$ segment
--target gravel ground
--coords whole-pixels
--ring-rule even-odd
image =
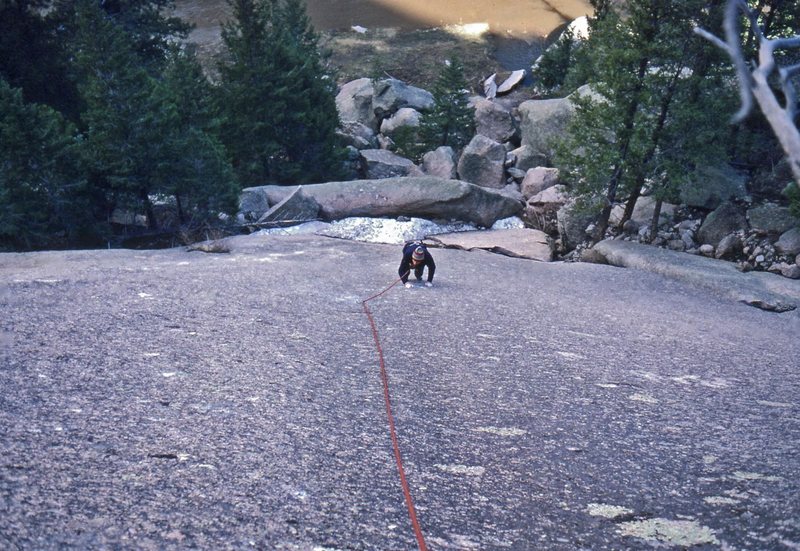
[[[394,282],[400,248],[312,236],[249,236],[229,241],[230,253],[214,254],[187,250],[50,252],[0,255],[0,354],[0,547],[7,549],[262,549],[373,550],[417,548],[401,490],[388,431],[376,350],[361,301]],[[371,303],[384,351],[400,445],[421,526],[429,549],[629,549],[691,547],[698,549],[792,549],[800,546],[800,373],[800,315],[766,312],[653,273],[588,264],[541,263],[482,252],[436,249],[437,272],[433,289],[395,287]]]

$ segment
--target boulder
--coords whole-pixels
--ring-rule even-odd
[[[305,222],[317,220],[320,208],[317,202],[311,197],[306,196],[303,192],[301,186],[298,186],[281,201],[276,204],[257,220],[257,224],[273,227],[280,227],[289,226]]]
[[[497,142],[502,143],[507,142],[513,139],[517,132],[516,124],[509,110],[499,104],[487,99],[479,98],[475,103],[475,115],[476,133],[487,137]]]
[[[545,165],[547,161],[546,156],[535,152],[533,148],[527,145],[523,145],[509,152],[515,157],[514,167],[525,172],[532,168]]]
[[[371,149],[360,151],[362,168],[364,173],[368,179],[375,179],[390,178],[400,176],[416,176],[421,175],[421,170],[410,160],[384,149]]]
[[[553,139],[563,134],[575,111],[575,107],[569,98],[560,98],[558,99],[534,100],[523,101],[519,106],[521,143],[530,147],[534,153],[542,156],[549,161],[553,157],[554,151],[551,144]]]
[[[403,107],[410,107],[421,112],[433,110],[434,102],[433,95],[427,91],[407,84],[399,80],[390,78],[379,81],[374,84],[374,92],[372,98],[372,113],[380,120],[389,117]]]
[[[744,209],[730,202],[725,202],[707,216],[700,227],[697,234],[697,239],[700,244],[709,244],[716,247],[725,236],[738,230],[747,228],[747,221],[744,213]]]
[[[380,127],[380,132],[386,136],[393,137],[397,129],[404,127],[418,127],[420,123],[421,113],[413,108],[408,107],[404,107],[397,110],[397,112],[382,121]]]
[[[563,246],[565,250],[570,250],[591,238],[587,231],[597,218],[599,210],[581,205],[579,206],[574,200],[570,200],[557,211],[557,220],[558,232]]]
[[[649,226],[652,222],[652,218],[655,211],[656,199],[651,196],[640,196],[637,200],[630,219],[642,226]],[[677,207],[673,204],[662,202],[659,219],[659,225],[667,223],[674,217]],[[624,213],[625,205],[616,205],[612,211],[609,220],[612,225],[617,225],[620,223]]]
[[[747,198],[747,194],[745,185],[746,181],[744,175],[727,165],[722,166],[700,168],[688,182],[682,185],[680,192],[681,202],[688,206],[710,210],[716,209],[725,201]]]
[[[733,233],[723,237],[717,246],[714,258],[726,260],[734,260],[743,253],[743,244],[741,239],[737,234]]]
[[[441,146],[435,150],[427,153],[423,156],[422,163],[422,169],[428,175],[446,179],[452,179],[456,178],[456,156],[454,150],[448,146]]]
[[[340,121],[345,122],[358,122],[365,125],[377,131],[379,122],[373,110],[373,98],[374,92],[372,79],[366,78],[361,78],[344,84],[337,95],[335,100]]]
[[[484,227],[490,227],[495,221],[517,215],[522,209],[521,203],[498,192],[457,180],[448,180],[429,176],[421,177],[406,177],[313,184],[302,186],[303,194],[312,198],[320,205],[320,218],[327,220],[337,220],[355,216],[378,217],[394,217],[403,216],[423,218],[433,220],[454,220],[472,223]],[[276,204],[295,188],[271,185],[245,189],[248,194],[262,194],[266,203]]]
[[[526,200],[551,187],[557,184],[559,180],[559,170],[555,168],[539,167],[528,169],[521,184],[521,193]]]
[[[545,233],[533,229],[518,228],[497,230],[460,232],[428,236],[428,240],[448,248],[458,248],[467,250],[482,249],[514,257],[548,262],[552,261],[554,252],[551,241]]]
[[[775,244],[775,249],[779,254],[796,255],[800,255],[800,227],[795,227],[783,233]]]
[[[343,122],[337,131],[337,135],[341,138],[345,146],[351,146],[357,149],[372,149],[378,147],[378,142],[375,131],[368,126],[360,122],[352,121],[347,122]]]
[[[764,203],[747,210],[747,217],[750,227],[754,230],[759,230],[769,234],[779,235],[799,225],[800,221],[791,213],[788,207],[781,206],[775,203]]]
[[[259,188],[246,188],[241,191],[239,198],[239,219],[243,222],[256,222],[270,207],[270,203],[267,195],[259,191]],[[274,200],[272,204],[276,204],[279,200]]]
[[[504,171],[504,165],[506,157],[506,151],[501,144],[482,135],[476,135],[465,148],[458,163],[457,170],[459,177],[463,180],[484,187],[497,189],[505,186]]]
[[[530,198],[527,202],[525,207],[524,216],[526,220],[532,227],[543,231],[551,235],[558,235],[558,223],[557,214],[560,208],[568,202],[569,198],[565,185],[556,185],[547,188]]]
[[[521,70],[516,70],[507,75],[497,87],[496,92],[497,95],[502,95],[510,92],[522,82],[526,75],[526,70],[520,69]]]

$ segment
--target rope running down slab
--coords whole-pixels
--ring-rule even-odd
[[[378,354],[384,397],[392,443],[402,488],[410,519],[420,551],[428,551],[417,517],[402,461],[391,405],[387,372],[385,366],[384,357],[377,330],[376,324],[367,303],[372,300],[381,296],[402,281],[402,276],[382,291],[362,301],[363,309],[369,321]]]

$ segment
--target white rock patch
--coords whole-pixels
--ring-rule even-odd
[[[619,528],[623,535],[640,538],[649,541],[665,543],[678,546],[690,547],[695,545],[712,544],[719,544],[713,530],[694,521],[682,520],[672,520],[660,518],[620,523]]]

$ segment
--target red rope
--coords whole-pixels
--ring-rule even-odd
[[[417,517],[402,461],[391,405],[387,373],[383,353],[374,319],[368,307],[367,302],[384,294],[402,280],[401,278],[382,291],[362,301],[363,309],[369,320],[378,353],[386,409],[388,418],[390,433],[402,488],[409,515],[420,551],[428,551]]]

